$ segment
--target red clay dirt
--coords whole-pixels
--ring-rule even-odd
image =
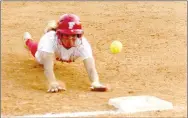
[[[73,112],[79,111],[108,110],[115,109],[107,104],[110,98],[125,96],[142,95],[148,95],[155,96],[173,103],[176,109],[167,111],[155,112],[148,112],[129,115],[123,114],[116,116],[171,117],[187,117],[186,88],[186,57],[187,55],[186,32],[187,20],[186,22],[187,10],[187,2],[147,2],[128,2],[124,1],[112,2],[101,2],[97,1],[89,2],[69,2],[29,1],[8,1],[10,2],[2,1],[2,29],[1,50],[2,62],[1,81],[2,95],[1,97],[2,107],[1,111],[2,115],[22,115],[52,113]],[[72,13],[77,14],[81,18],[86,37],[91,44],[96,61],[96,66],[102,83],[111,85],[112,91],[106,92],[94,92],[90,91],[90,83],[86,71],[82,62],[78,60],[74,63],[63,63],[57,62],[55,66],[55,73],[58,80],[64,81],[67,87],[67,91],[59,93],[46,93],[47,89],[47,83],[42,67],[37,64],[30,53],[24,48],[23,39],[23,34],[26,30],[31,33],[34,40],[38,41],[42,35],[48,20],[57,20],[63,13]],[[122,53],[117,54],[111,54],[109,49],[110,43],[115,40],[122,41],[123,47]],[[115,116],[103,115],[107,117],[113,117]]]

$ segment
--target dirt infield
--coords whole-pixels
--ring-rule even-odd
[[[4,2],[2,4],[2,23],[1,44],[2,68],[1,75],[2,99],[1,97],[2,107],[1,111],[2,115],[19,115],[51,113],[57,113],[77,111],[110,110],[114,108],[107,105],[108,99],[115,97],[138,95],[152,95],[171,102],[176,106],[175,110],[156,112],[151,112],[129,115],[119,115],[119,116],[170,117],[186,117],[187,113],[186,92],[186,56],[187,45],[186,41],[187,31],[187,23],[186,19],[187,13],[187,2],[181,2],[111,2],[53,2]],[[47,87],[46,80],[43,73],[43,69],[36,63],[30,53],[24,48],[22,36],[25,31],[31,32],[33,39],[38,41],[42,35],[45,26],[48,20],[57,19],[64,13],[74,13],[80,16],[83,26],[85,32],[85,36],[91,44],[96,61],[97,69],[102,83],[108,84],[114,89],[110,92],[102,93],[91,92],[89,89],[90,83],[82,62],[78,61],[70,64],[57,62],[55,66],[55,73],[58,79],[65,82],[67,87],[67,91],[54,94],[46,93]],[[121,53],[114,55],[109,52],[109,45],[113,40],[117,40],[121,41],[123,45],[123,49]]]

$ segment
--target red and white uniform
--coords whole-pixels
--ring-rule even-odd
[[[43,64],[41,56],[42,54],[42,52],[54,53],[55,55],[56,60],[57,58],[61,60],[66,62],[70,62],[70,58],[72,57],[74,58],[81,57],[82,60],[92,57],[92,50],[90,45],[85,37],[82,37],[81,41],[79,45],[75,47],[72,47],[69,49],[64,48],[62,44],[61,46],[58,42],[58,39],[55,31],[50,31],[46,33],[41,37],[41,38],[38,44],[38,48],[36,53],[35,54],[36,60],[41,64]]]

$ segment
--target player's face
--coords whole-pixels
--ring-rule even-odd
[[[64,46],[65,44],[65,46],[70,48],[75,46],[75,41],[77,38],[77,34],[63,34],[61,41],[63,44]]]

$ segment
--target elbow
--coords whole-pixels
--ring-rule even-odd
[[[50,75],[48,74],[53,73],[53,69],[51,68],[45,68],[44,70],[44,74],[46,75]]]

